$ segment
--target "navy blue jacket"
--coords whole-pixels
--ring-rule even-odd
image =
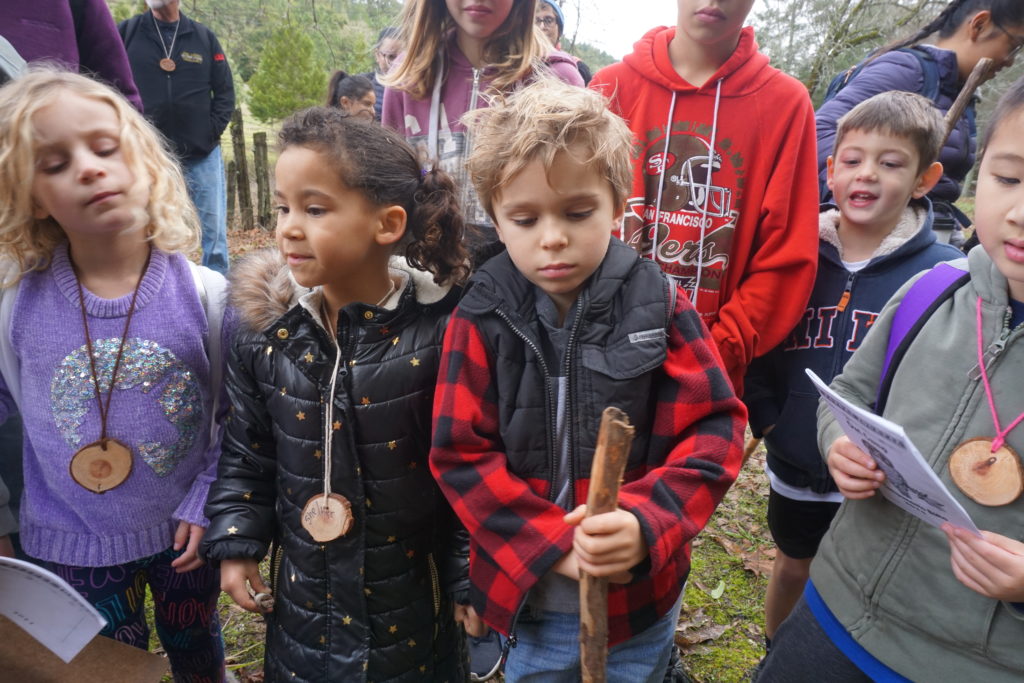
[[[836,247],[824,239],[820,240],[817,277],[804,316],[785,342],[752,363],[748,370],[744,397],[753,434],[760,437],[769,425],[776,426],[765,439],[769,466],[775,475],[792,486],[807,487],[820,493],[836,490],[817,445],[816,413],[819,396],[804,371],[808,367],[827,383],[840,373],[891,296],[914,275],[941,262],[962,257],[962,252],[947,244],[938,243],[932,228],[931,204],[924,199],[927,215],[918,231],[893,252],[875,258],[862,270],[852,274],[844,267]],[[850,294],[843,307],[844,292]],[[836,208],[825,204],[823,211]]]
[[[823,199],[827,194],[826,177],[826,160],[833,152],[837,121],[857,104],[879,93],[894,90],[921,93],[924,88],[924,76],[919,59],[912,54],[900,51],[893,51],[884,54],[864,66],[848,84],[831,100],[823,104],[816,113],[819,183]],[[927,197],[935,201],[952,202],[959,198],[963,181],[973,166],[975,158],[976,130],[974,123],[974,101],[959,120],[940,153],[938,160],[943,164],[943,176]],[[945,116],[960,90],[960,84],[956,53],[927,45],[915,46],[933,55],[937,63],[940,80],[939,95],[935,104]]]

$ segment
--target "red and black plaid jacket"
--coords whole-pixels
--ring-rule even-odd
[[[666,282],[659,270],[614,239],[607,257],[580,297],[576,341],[569,344],[569,423],[576,426],[569,443],[576,501],[586,501],[589,472],[601,410],[608,404],[625,409],[637,430],[618,504],[638,517],[649,551],[649,563],[642,563],[632,583],[609,587],[609,643],[616,644],[644,630],[674,606],[689,570],[689,543],[703,527],[736,476],[741,462],[746,410],[733,393],[710,334],[684,295],[677,296],[670,315]],[[433,474],[471,535],[471,603],[486,623],[507,635],[513,627],[514,616],[529,589],[571,548],[573,529],[563,522],[565,511],[549,499],[554,456],[545,426],[552,424],[541,362],[533,351],[537,332],[533,288],[503,254],[484,265],[456,312],[446,333],[434,409],[435,428],[430,459]]]

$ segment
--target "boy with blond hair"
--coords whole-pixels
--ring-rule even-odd
[[[516,639],[505,668],[507,682],[543,673],[547,680],[579,681],[579,571],[610,578],[608,680],[661,681],[669,657],[683,585],[689,571],[689,545],[738,473],[746,413],[732,390],[711,337],[687,299],[657,268],[609,233],[621,217],[630,181],[630,133],[597,93],[542,80],[479,112],[472,127],[476,145],[469,161],[470,176],[508,251],[488,261],[475,275],[447,330],[435,403],[435,431],[430,463],[441,487],[470,533],[470,604],[461,611],[468,632],[479,633],[487,625]],[[607,405],[625,410],[636,430],[616,511],[584,519],[589,477],[601,413]]]
[[[766,638],[768,643],[798,600],[809,575],[810,564],[842,500],[816,445],[815,414],[819,398],[804,370],[809,367],[827,383],[837,375],[863,341],[885,303],[910,277],[939,263],[963,256],[956,248],[938,242],[932,229],[933,211],[926,195],[942,175],[942,165],[936,161],[945,131],[943,116],[928,99],[912,93],[892,90],[864,101],[839,120],[834,150],[828,161],[828,183],[836,204],[823,206],[819,222],[819,265],[815,285],[803,317],[786,341],[753,363],[747,376],[746,403],[754,436],[764,435],[767,452],[766,469],[771,482],[768,511],[769,527],[778,548],[766,596]]]

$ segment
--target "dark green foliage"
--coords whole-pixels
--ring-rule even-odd
[[[276,30],[266,43],[257,68],[249,82],[249,106],[253,117],[267,123],[280,120],[299,109],[319,104],[326,90],[326,70],[314,51],[313,42],[307,33],[292,25],[287,25]]]
[[[618,60],[610,54],[604,51],[585,43],[578,43],[570,49],[567,49],[570,53],[578,57],[589,66],[592,72],[616,62]]]

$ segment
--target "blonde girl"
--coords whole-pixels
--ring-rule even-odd
[[[546,74],[574,85],[584,85],[574,61],[565,53],[552,49],[534,25],[536,0],[408,0],[398,21],[406,54],[386,78],[382,122],[405,136],[425,159],[435,160],[455,178],[467,223],[480,229],[468,242],[475,261],[483,260],[497,240],[491,221],[481,206],[465,172],[465,161],[472,147],[471,137],[461,120],[465,112],[487,106],[487,96],[508,92],[525,81]]]
[[[177,680],[219,681],[224,678],[223,650],[216,610],[219,576],[198,558],[197,549],[206,525],[203,509],[219,451],[219,439],[211,424],[219,367],[210,358],[220,320],[207,317],[208,301],[224,283],[219,275],[190,266],[184,255],[198,244],[198,223],[176,163],[163,147],[158,134],[117,92],[81,75],[38,69],[0,88],[0,255],[6,260],[7,286],[0,294],[0,357],[0,421],[19,410],[24,423],[24,492],[19,511],[23,551],[63,577],[103,613],[108,623],[102,634],[145,650],[150,632],[142,610],[147,584],[154,595],[156,629]]]

